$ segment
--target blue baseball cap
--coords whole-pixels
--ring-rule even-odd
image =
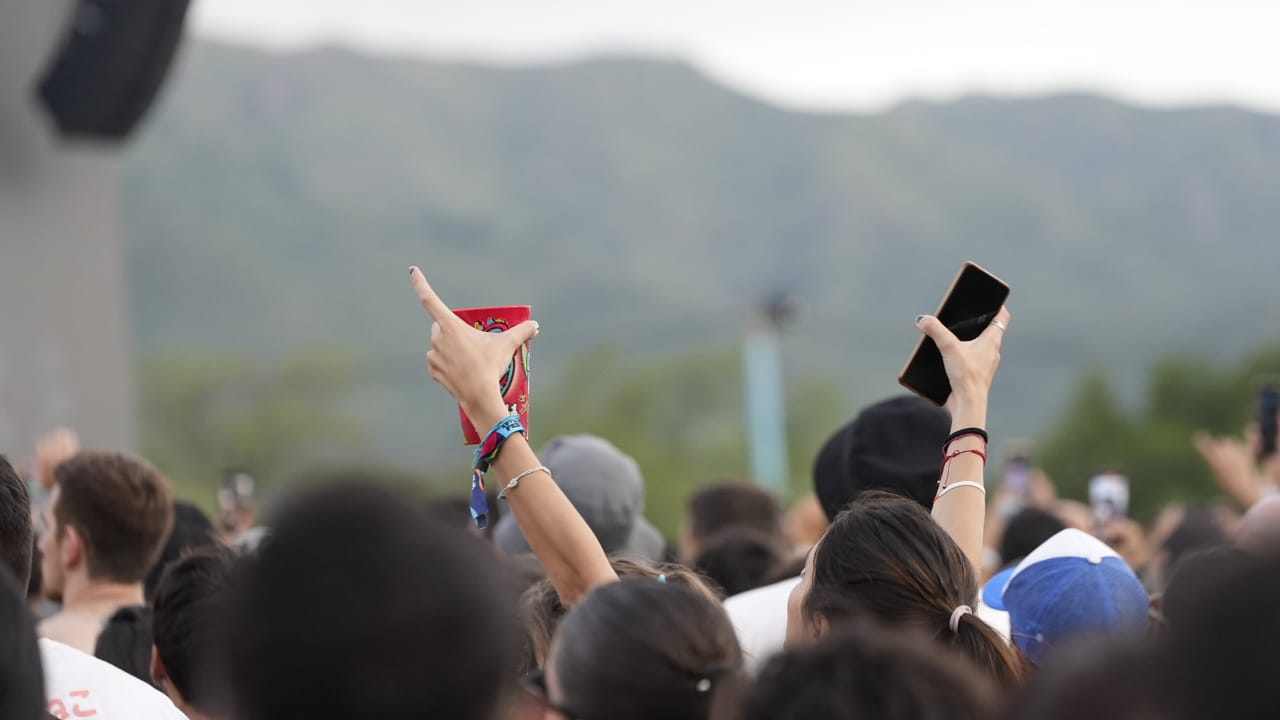
[[[1016,566],[992,577],[983,588],[982,600],[988,607],[1009,612],[1012,640],[1032,663],[1041,663],[1055,647],[1078,636],[1099,633],[1116,634],[1144,632],[1148,625],[1149,596],[1138,577],[1119,555],[1095,537],[1077,529],[1064,529],[1048,539]]]

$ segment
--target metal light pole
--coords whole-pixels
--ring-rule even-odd
[[[780,330],[795,314],[795,305],[786,295],[778,295],[763,303],[749,322],[743,343],[744,393],[752,480],[779,495],[785,494],[789,477],[786,425],[786,406],[779,337]]]

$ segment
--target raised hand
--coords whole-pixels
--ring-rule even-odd
[[[510,510],[567,608],[592,588],[618,579],[596,536],[532,452],[524,436],[516,433],[509,438],[489,470],[502,482],[524,475],[518,487],[512,488],[506,497]],[[431,377],[449,391],[479,428],[494,425],[508,414],[498,382],[519,348],[539,333],[537,323],[529,320],[502,333],[487,333],[476,329],[459,319],[433,290],[418,267],[410,267],[411,282],[422,305],[432,317],[431,349],[427,354]]]
[[[917,318],[917,326],[934,341],[940,352],[953,391],[946,405],[953,415],[977,415],[966,420],[971,426],[985,426],[986,403],[1000,360],[1000,348],[1011,317],[1007,308],[1002,308],[991,325],[972,341],[961,341],[936,317],[925,315]]]
[[[1246,508],[1251,507],[1262,495],[1255,468],[1256,446],[1256,430],[1245,432],[1249,440],[1244,441],[1229,437],[1216,438],[1204,432],[1197,433],[1193,438],[1193,444],[1213,473],[1220,487]]]
[[[985,428],[988,397],[1000,360],[1000,348],[1011,317],[1009,311],[1003,307],[987,329],[972,341],[961,341],[934,316],[919,316],[916,325],[935,342],[942,356],[952,391],[946,407],[952,413],[952,432],[970,428]],[[971,435],[954,440],[946,449],[963,454],[952,457],[946,466],[947,482],[961,486],[934,501],[932,515],[941,527],[953,538],[969,560],[977,574],[981,576],[985,514],[983,482],[985,461],[971,451],[986,452],[986,442]]]
[[[479,427],[493,424],[507,414],[497,381],[506,370],[514,354],[538,333],[538,324],[534,321],[524,322],[502,333],[488,333],[475,329],[456,316],[431,287],[422,271],[415,266],[410,268],[411,283],[422,305],[434,320],[431,330],[431,349],[426,355],[431,377],[452,395]]]
[[[79,436],[71,429],[64,427],[60,427],[44,435],[37,440],[36,447],[35,468],[36,478],[39,484],[46,489],[52,488],[54,481],[54,471],[58,465],[75,455],[80,450]]]

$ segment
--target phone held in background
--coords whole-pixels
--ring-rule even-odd
[[[935,316],[962,341],[969,341],[978,337],[990,324],[1005,303],[1010,293],[1009,286],[993,274],[973,262],[966,262],[958,273]],[[940,406],[945,404],[952,391],[939,350],[933,340],[923,336],[898,377],[901,385]]]
[[[1257,419],[1260,436],[1258,461],[1264,461],[1277,453],[1277,436],[1280,411],[1280,382],[1272,379],[1263,382],[1257,393]]]
[[[253,477],[245,471],[237,470],[224,471],[219,481],[217,497],[220,515],[225,518],[251,509],[253,505],[253,498],[255,490],[255,482]]]
[[[1006,519],[1011,518],[1030,503],[1033,465],[1031,458],[1031,446],[1028,441],[1016,440],[1010,442],[1005,458],[1002,488],[997,509],[1000,515]]]
[[[1123,519],[1128,516],[1130,497],[1129,479],[1115,471],[1105,471],[1093,477],[1089,483],[1089,498],[1094,521],[1100,528],[1114,521]]]

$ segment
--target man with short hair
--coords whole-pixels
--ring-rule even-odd
[[[62,611],[39,624],[40,635],[92,654],[107,621],[121,608],[144,605],[143,581],[155,561],[170,530],[173,514],[173,497],[168,481],[146,461],[120,453],[84,451],[59,464],[53,472],[53,486],[44,514],[41,538],[42,568],[45,596],[62,603]]]
[[[24,588],[32,571],[33,535],[31,504],[27,486],[4,455],[0,455],[0,560]]]
[[[151,659],[151,672],[154,681],[191,720],[205,720],[227,716],[227,693],[221,648],[224,631],[221,623],[225,600],[231,584],[236,558],[230,549],[220,546],[206,546],[187,552],[165,569],[157,585],[153,600],[154,646]]]
[[[40,638],[39,646],[47,707],[55,718],[92,717],[96,720],[182,720],[182,716],[167,698],[153,688],[111,665],[81,651],[47,638]],[[33,539],[30,502],[26,486],[6,460],[0,455],[0,558],[19,584],[25,585],[29,580]]]
[[[780,549],[784,545],[781,522],[782,512],[777,500],[767,491],[744,482],[721,482],[702,487],[689,498],[684,522],[680,531],[679,559],[682,564],[693,566],[699,556],[719,533],[729,530],[750,530],[768,542],[776,542]]]

